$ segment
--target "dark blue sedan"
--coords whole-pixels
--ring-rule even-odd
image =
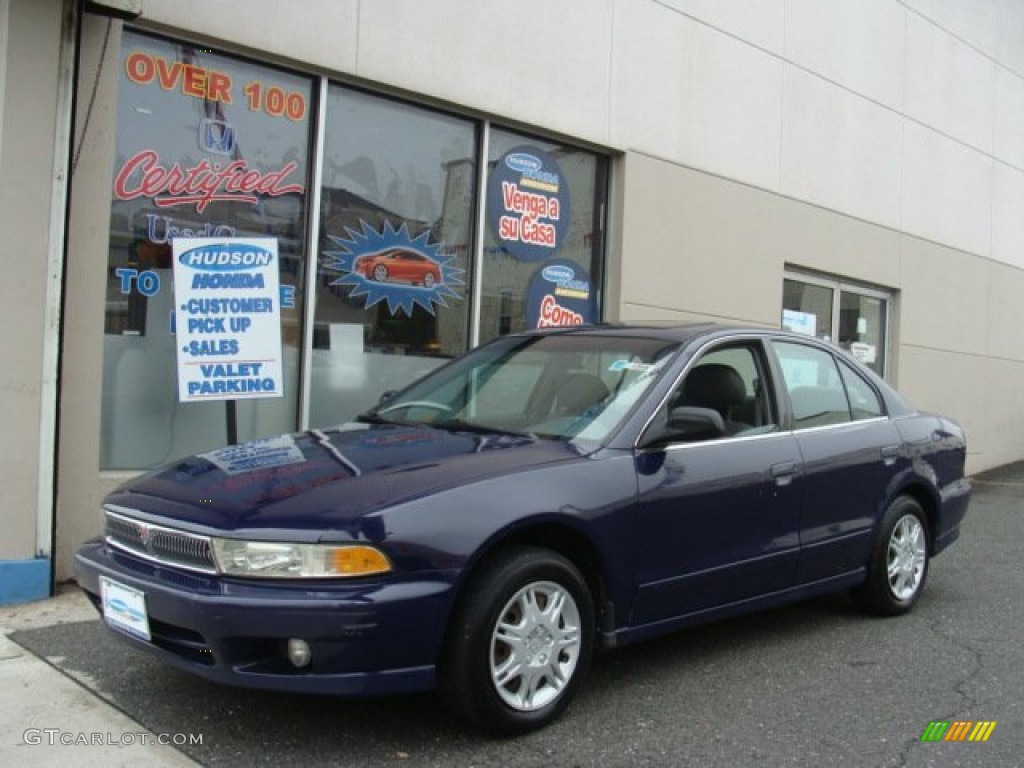
[[[565,709],[585,676],[595,646],[614,647],[706,621],[846,588],[870,612],[892,616],[910,611],[924,588],[930,559],[956,540],[969,498],[963,431],[948,418],[919,412],[880,379],[838,349],[809,337],[784,332],[703,325],[671,329],[630,327],[575,328],[502,337],[452,362],[380,404],[353,423],[239,445],[188,458],[131,481],[105,499],[105,534],[76,552],[77,577],[115,635],[177,667],[223,683],[272,689],[354,695],[438,689],[465,721],[494,734],[515,734],[548,724]]]

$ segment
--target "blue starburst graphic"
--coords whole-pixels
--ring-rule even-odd
[[[347,237],[326,236],[342,250],[323,252],[324,256],[331,260],[324,268],[345,273],[330,284],[352,286],[351,298],[365,297],[365,307],[369,308],[384,300],[391,316],[401,311],[410,317],[416,304],[434,316],[436,306],[448,306],[446,299],[462,299],[452,286],[465,285],[461,276],[465,270],[452,266],[453,256],[445,258],[441,253],[443,245],[428,243],[429,230],[412,239],[405,224],[396,230],[390,222],[385,222],[383,231],[378,231],[361,219],[361,232],[345,227]]]

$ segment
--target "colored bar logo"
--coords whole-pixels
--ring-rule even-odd
[[[925,729],[921,737],[921,742],[937,742],[941,741],[954,742],[970,741],[975,742],[983,742],[988,740],[997,725],[997,721],[931,721]]]

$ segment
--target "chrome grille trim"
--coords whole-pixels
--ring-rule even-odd
[[[218,574],[211,537],[205,536],[146,522],[105,509],[105,540],[109,545],[149,561],[190,571],[208,574]]]

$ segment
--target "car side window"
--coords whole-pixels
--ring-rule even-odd
[[[774,341],[773,345],[782,370],[785,387],[789,395],[793,414],[793,427],[798,430],[849,422],[853,419],[843,380],[833,356],[824,350],[797,343]]]
[[[882,403],[877,393],[869,383],[849,365],[841,362],[840,371],[850,404],[852,419],[857,420],[876,418],[885,415]]]
[[[688,372],[669,398],[667,405],[666,419],[684,412],[677,409],[713,411],[721,417],[723,431],[715,437],[747,436],[777,431],[778,423],[761,356],[755,345],[733,345],[713,350],[702,356]],[[690,440],[706,438],[706,433],[699,432]]]

